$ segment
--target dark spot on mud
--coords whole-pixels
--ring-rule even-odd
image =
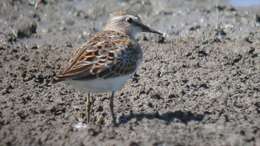
[[[256,16],[256,22],[259,23],[260,23],[260,15],[258,13]]]
[[[162,99],[161,95],[158,93],[154,94],[150,97],[153,99],[158,99],[156,100]]]
[[[129,144],[129,146],[140,146],[139,142],[137,142],[131,141]]]

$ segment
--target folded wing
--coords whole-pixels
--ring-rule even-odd
[[[106,31],[102,32],[96,34],[90,41],[79,48],[77,50],[74,54],[72,59],[69,61],[68,65],[63,72],[56,76],[56,81],[62,81],[67,79],[82,80],[90,80],[96,78],[108,78],[134,73],[138,65],[137,61],[141,59],[140,47],[134,42],[126,35],[116,32],[110,31]]]

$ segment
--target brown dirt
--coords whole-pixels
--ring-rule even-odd
[[[113,0],[109,1],[57,0],[47,0],[36,9],[30,4],[30,0],[1,0],[0,5],[0,123],[0,145],[7,146],[73,145],[77,146],[90,145],[123,145],[136,146],[140,145],[157,146],[214,146],[260,146],[260,35],[259,8],[253,8],[237,9],[222,1],[213,1],[207,0],[185,1],[181,0],[171,1],[162,0],[148,1],[125,1]],[[101,29],[109,13],[120,8],[128,8],[139,13],[147,24],[168,34],[167,39],[163,42],[156,36],[143,34],[139,39],[144,51],[144,61],[134,78],[130,80],[124,88],[116,94],[115,107],[119,123],[119,127],[111,127],[107,94],[95,94],[94,117],[97,123],[88,126],[84,129],[77,130],[72,127],[77,121],[77,113],[84,110],[84,93],[80,93],[62,83],[56,84],[51,83],[52,78],[63,62],[67,60],[74,48],[79,46],[88,39],[90,35]]]

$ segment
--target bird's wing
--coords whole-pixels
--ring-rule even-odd
[[[73,58],[69,61],[68,65],[63,72],[56,76],[56,80],[60,81],[68,79],[82,79],[89,80],[95,78],[107,78],[119,76],[133,73],[137,68],[138,62],[141,58],[142,53],[140,48],[138,44],[133,41],[127,36],[123,34],[117,32],[109,31],[101,32],[96,34],[90,41],[79,48],[77,50],[73,56]]]

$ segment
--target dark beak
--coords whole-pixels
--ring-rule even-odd
[[[133,21],[134,24],[142,28],[143,32],[147,32],[154,33],[161,35],[163,35],[163,33],[157,31],[139,22]]]

